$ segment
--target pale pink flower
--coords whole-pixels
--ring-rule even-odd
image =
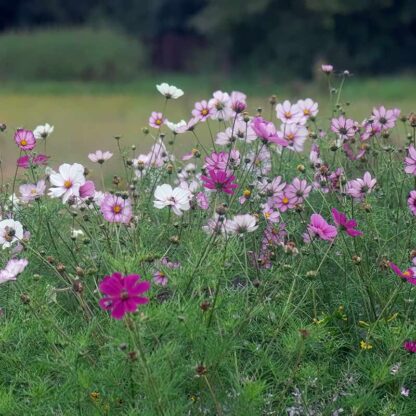
[[[97,163],[102,164],[106,161],[110,159],[113,155],[113,153],[106,151],[97,150],[95,153],[90,153],[88,156],[89,159],[93,162]]]
[[[150,126],[158,129],[163,125],[165,120],[164,119],[163,114],[160,112],[152,112],[150,117],[149,118],[149,124]]]
[[[44,180],[40,180],[35,184],[26,184],[20,185],[19,189],[20,195],[21,193],[20,200],[24,203],[28,203],[35,200],[39,198],[45,194],[46,187],[45,182]]]
[[[287,144],[287,148],[296,152],[303,152],[304,144],[307,139],[308,135],[308,131],[305,127],[295,124],[287,124],[281,126],[278,133],[278,137],[285,140]]]
[[[329,74],[333,72],[333,65],[327,64],[323,64],[322,66],[321,64],[321,69],[324,73],[328,75]]]
[[[309,98],[308,98],[304,100],[299,100],[297,103],[298,108],[302,111],[304,116],[308,118],[312,117],[316,117],[319,111],[318,103]]]
[[[283,103],[276,104],[276,114],[278,119],[282,121],[282,123],[289,124],[305,124],[306,118],[302,110],[296,104],[292,104],[287,99]]]
[[[397,119],[400,113],[400,109],[397,113],[397,109],[394,110],[390,109],[386,109],[383,105],[378,108],[373,108],[372,117],[373,123],[376,127],[382,131],[390,129],[394,127]]]
[[[296,201],[295,204],[300,204],[304,202],[308,197],[312,189],[312,185],[308,185],[307,180],[296,178],[293,179],[292,183],[287,186],[285,190],[287,197]]]
[[[112,223],[121,223],[128,224],[132,217],[132,209],[130,199],[126,198],[108,193],[107,193],[101,203],[100,208],[101,211],[105,220]]]
[[[16,143],[21,150],[27,151],[32,150],[35,148],[36,144],[36,140],[32,130],[18,129],[15,134],[14,138]]]
[[[347,183],[347,188],[346,192],[355,199],[361,200],[368,194],[372,192],[377,182],[376,178],[372,178],[370,172],[365,172],[363,178],[359,178],[352,180]]]
[[[357,130],[357,126],[353,119],[347,119],[343,116],[339,116],[341,117],[331,119],[331,130],[338,135],[341,140],[346,140],[350,138],[354,137]]]
[[[219,91],[213,92],[213,98],[208,101],[208,107],[213,109],[211,117],[213,119],[224,120],[228,120],[233,114],[231,107],[231,100],[229,94],[225,92]]]
[[[10,260],[9,260],[5,268],[1,270],[0,271],[0,284],[12,280],[16,280],[17,276],[22,273],[28,264],[28,260],[24,259],[12,259]]]
[[[242,113],[246,108],[247,106],[246,102],[246,98],[247,98],[245,94],[238,91],[233,91],[230,96],[231,102],[231,107],[234,112],[238,114]]]
[[[404,163],[405,163],[405,167],[404,171],[409,174],[415,175],[416,177],[416,150],[414,146],[410,145],[408,149],[408,156],[405,158]]]
[[[196,120],[204,122],[214,114],[214,108],[210,106],[206,100],[203,100],[199,102],[196,102],[193,111],[192,109],[192,114]]]

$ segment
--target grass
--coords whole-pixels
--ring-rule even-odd
[[[13,189],[13,174],[0,186],[0,237],[14,237],[1,224],[9,216],[21,222],[31,237],[21,241],[21,251],[0,250],[1,269],[12,255],[30,260],[27,269],[15,280],[0,285],[0,415],[166,416],[317,415],[416,415],[416,355],[406,352],[402,346],[405,339],[416,339],[415,286],[393,274],[386,260],[394,261],[403,269],[410,267],[415,247],[415,218],[406,206],[407,195],[415,186],[414,177],[403,172],[405,129],[415,137],[416,129],[401,121],[389,137],[371,138],[366,158],[356,161],[347,160],[343,152],[330,150],[336,134],[318,141],[322,157],[331,172],[342,166],[344,175],[328,194],[317,188],[300,208],[283,211],[272,235],[276,237],[283,222],[288,235],[277,242],[269,241],[270,268],[253,259],[253,253],[259,253],[267,223],[260,205],[268,200],[268,195],[256,186],[258,180],[274,179],[278,174],[289,184],[296,175],[310,183],[326,169],[309,165],[309,154],[284,151],[280,156],[270,145],[272,172],[262,174],[252,160],[235,168],[238,198],[247,187],[253,194],[245,204],[226,194],[211,197],[207,212],[195,206],[179,217],[166,209],[153,208],[153,195],[156,184],[175,183],[183,165],[179,158],[171,161],[173,173],[165,165],[149,168],[143,180],[137,182],[133,169],[115,162],[102,165],[106,175],[124,177],[119,187],[108,182],[107,189],[128,196],[134,207],[134,217],[128,226],[105,221],[96,203],[78,207],[45,197],[14,208],[7,200]],[[140,131],[151,111],[162,107],[162,98],[143,85],[143,92],[116,95],[110,91],[69,94],[65,91],[40,93],[41,87],[22,85],[22,90],[3,90],[2,111],[9,127],[2,137],[2,160],[12,167],[18,152],[11,138],[13,129],[23,123],[26,128],[48,120],[56,129],[48,144],[53,169],[63,162],[79,162],[94,169],[85,154],[97,148],[114,150],[114,159],[121,160],[113,135],[123,134],[121,155],[131,155],[131,143],[147,153],[152,140]],[[153,283],[148,294],[150,302],[119,322],[100,308],[98,285],[104,275],[116,272],[141,274],[149,282],[156,271],[165,271],[169,284],[164,288]],[[385,80],[390,96],[383,100],[373,81],[347,85],[345,99],[352,103],[343,109],[360,120],[368,115],[373,105],[400,106],[406,113],[413,108],[409,80]],[[333,206],[355,218],[364,236],[351,239],[341,228],[335,242],[315,240],[309,245],[302,238],[312,213],[319,213],[330,223]],[[256,215],[258,228],[241,236],[209,236],[202,228],[224,202],[226,220],[239,213]],[[378,179],[376,188],[361,201],[353,201],[340,187],[348,180],[361,177],[366,170]],[[205,89],[183,83],[188,95],[168,105],[169,118],[186,117],[196,98],[207,96]],[[44,178],[43,170],[36,168],[19,173],[15,186]],[[195,146],[191,133],[177,136],[176,155]],[[248,98],[253,114],[257,105],[266,107],[270,89]],[[236,142],[244,161],[252,150],[257,153],[262,146],[258,139],[252,145]],[[330,107],[323,102],[317,125],[327,130]],[[326,98],[320,90],[306,86],[298,95]],[[160,260],[166,256],[181,264],[177,269],[163,266]],[[211,141],[205,124],[196,130],[205,144]],[[72,237],[72,228],[83,230],[83,236]],[[402,386],[411,389],[409,398],[401,394]],[[202,159],[195,159],[197,174],[201,171]],[[289,252],[294,244],[299,254]],[[317,133],[315,122],[308,126]],[[397,85],[403,87],[394,97]]]

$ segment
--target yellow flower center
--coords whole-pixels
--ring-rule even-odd
[[[65,188],[67,189],[71,188],[72,184],[73,183],[69,180],[65,180],[64,185]]]
[[[202,115],[205,116],[208,114],[208,110],[207,109],[203,109],[201,112]]]
[[[245,189],[247,190],[244,190],[243,195],[244,197],[249,198],[251,195],[251,191],[249,189]]]
[[[282,200],[283,204],[288,204],[289,201],[287,197],[284,197]]]
[[[162,120],[161,119],[157,119],[155,123],[158,125],[161,125],[162,124]]]
[[[284,116],[287,118],[291,118],[292,116],[291,112],[289,111],[288,111],[284,113]]]
[[[113,208],[113,212],[117,214],[121,212],[122,208],[120,205],[115,205]]]
[[[405,271],[404,273],[403,271],[403,276],[406,277],[410,277],[411,275],[409,271]]]
[[[287,136],[287,139],[291,141],[293,140],[295,136],[294,135],[293,133],[289,133]]]
[[[310,115],[310,110],[308,109],[304,109],[303,112],[305,116]]]
[[[264,215],[265,218],[268,219],[269,219],[271,214],[269,212],[265,212]]]
[[[27,141],[24,139],[23,140],[22,139],[20,143],[22,146],[26,146],[27,145]]]

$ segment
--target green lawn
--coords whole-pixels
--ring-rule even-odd
[[[295,83],[282,85],[270,80],[251,82],[241,79],[233,81],[210,78],[173,75],[162,75],[152,78],[147,78],[131,84],[117,84],[113,85],[93,83],[51,83],[3,84],[0,88],[0,121],[6,123],[8,127],[7,132],[0,134],[1,152],[10,156],[14,147],[12,136],[14,130],[18,127],[33,128],[37,125],[48,122],[56,127],[48,145],[48,153],[54,155],[56,165],[64,161],[73,162],[86,162],[88,152],[98,149],[116,150],[115,135],[121,135],[125,144],[135,144],[139,150],[147,151],[151,141],[151,137],[145,137],[141,132],[142,127],[146,126],[150,111],[163,109],[163,99],[154,87],[156,83],[167,81],[184,89],[186,95],[177,101],[169,103],[166,114],[169,119],[176,121],[181,118],[188,119],[195,100],[209,98],[214,90],[221,89],[230,91],[234,89],[249,93],[249,110],[253,114],[258,107],[268,108],[264,115],[269,116],[267,97],[274,93],[281,99],[294,99],[310,97],[319,101],[323,114],[328,111],[328,94],[325,85]],[[416,80],[409,78],[384,78],[359,81],[353,78],[348,79],[344,88],[343,99],[352,101],[348,113],[360,121],[368,115],[374,105],[398,106],[406,113],[416,109],[416,100],[413,93],[416,88]],[[184,135],[178,145],[182,149],[189,149],[193,143],[190,136]],[[10,175],[14,168],[14,160],[8,159],[4,161],[6,173]],[[19,153],[15,150],[16,158]]]

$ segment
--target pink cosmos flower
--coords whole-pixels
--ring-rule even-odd
[[[350,138],[354,137],[357,130],[356,123],[351,119],[347,119],[343,116],[339,116],[341,117],[331,119],[331,130],[338,135],[341,140],[346,140]]]
[[[276,113],[277,117],[282,123],[287,124],[305,124],[307,119],[304,114],[302,110],[296,104],[292,104],[287,99],[283,103],[276,104]]]
[[[280,221],[280,212],[275,210],[267,204],[266,203],[263,207],[262,212],[263,215],[266,220],[267,221],[271,223],[276,223]]]
[[[388,262],[391,269],[395,274],[401,278],[406,280],[408,282],[413,285],[416,285],[415,268],[416,267],[409,268],[405,271],[401,271],[397,265],[392,262]]]
[[[125,199],[120,196],[113,195],[109,193],[107,193],[101,203],[100,208],[101,211],[105,220],[112,223],[121,223],[128,224],[132,217],[132,210],[131,203],[129,199]]]
[[[46,187],[45,182],[44,180],[39,180],[37,184],[26,184],[20,185],[19,189],[20,195],[21,193],[20,200],[25,203],[28,203],[35,200],[39,198],[45,194]]]
[[[99,304],[102,309],[111,311],[111,316],[116,319],[119,320],[123,318],[125,314],[135,312],[139,304],[147,304],[150,300],[146,297],[141,296],[142,294],[150,289],[150,283],[147,281],[141,281],[140,283],[141,276],[135,274],[124,276],[121,273],[117,272],[109,276],[105,276],[99,285],[99,290],[106,296],[99,300]]]
[[[293,179],[292,183],[287,186],[285,190],[286,195],[290,199],[294,199],[296,204],[302,204],[308,197],[312,189],[312,185],[308,185],[307,180],[296,178]]]
[[[321,158],[320,160],[320,150],[319,146],[315,143],[313,143],[311,147],[311,149],[309,159],[312,165],[314,166],[321,165],[323,162]]]
[[[266,120],[259,116],[252,119],[251,126],[255,134],[261,139],[265,142],[269,142],[285,147],[288,145],[288,142],[282,137],[278,135],[276,128],[273,123]]]
[[[395,111],[390,109],[386,109],[383,105],[378,108],[373,108],[372,116],[374,126],[382,131],[393,128],[397,119],[398,115]]]
[[[274,202],[275,202],[275,206],[279,209],[280,212],[285,212],[289,209],[293,209],[296,205],[296,197],[289,198],[289,197],[286,192],[286,190],[284,190],[284,191],[278,194]]]
[[[5,268],[1,270],[0,271],[0,284],[12,280],[16,280],[17,276],[22,273],[28,264],[28,260],[24,259],[12,259],[10,260],[9,260]]]
[[[15,134],[14,138],[16,143],[20,149],[25,151],[29,151],[35,148],[36,144],[36,140],[32,130],[18,129]]]
[[[220,235],[227,234],[227,224],[228,220],[223,216],[216,214],[215,213],[214,217],[208,220],[207,224],[202,227],[202,228],[206,233],[211,235],[215,234],[216,235]]]
[[[319,111],[318,108],[318,103],[309,98],[308,98],[304,100],[299,100],[296,105],[297,105],[300,110],[302,111],[304,116],[308,118],[311,117],[316,117]]]
[[[96,191],[94,182],[90,181],[86,181],[79,189],[79,194],[80,198],[85,198],[92,197],[94,196]]]
[[[279,138],[284,140],[287,144],[287,148],[296,152],[303,152],[304,144],[307,139],[308,135],[308,131],[305,127],[294,124],[284,124],[280,127],[280,131],[277,134]]]
[[[66,163],[59,166],[59,173],[52,173],[50,176],[50,181],[53,186],[49,190],[49,195],[52,197],[62,197],[63,204],[71,197],[78,197],[80,188],[85,182],[84,172],[85,170],[83,166],[77,163],[71,165]]]
[[[346,192],[355,199],[360,200],[364,198],[366,194],[371,193],[375,186],[377,182],[375,178],[372,178],[370,172],[365,172],[363,179],[359,178],[348,182]]]
[[[416,216],[416,190],[414,190],[409,193],[408,201],[407,199],[407,201],[409,209],[414,216]]]
[[[321,70],[328,75],[329,74],[333,72],[333,65],[328,64],[325,64],[321,65]]]
[[[105,161],[110,159],[113,155],[113,153],[106,151],[97,150],[95,153],[90,153],[88,156],[88,157],[91,161],[96,163],[103,164]]]
[[[149,118],[149,124],[150,126],[158,129],[163,125],[165,120],[164,119],[163,114],[160,112],[152,112],[150,117]]]
[[[285,189],[287,183],[283,182],[282,183],[282,178],[281,176],[277,176],[271,181],[268,180],[268,178],[264,178],[258,181],[256,185],[257,189],[262,193],[271,198],[276,197]]]
[[[412,353],[416,353],[416,340],[407,340],[409,341],[405,341],[403,345],[403,348]]]
[[[196,199],[198,207],[204,210],[207,210],[209,207],[209,201],[207,196],[204,192],[200,192],[196,195]]]
[[[339,227],[342,230],[346,232],[349,236],[354,237],[360,236],[364,234],[361,231],[357,230],[356,231],[357,223],[354,219],[348,220],[345,214],[340,212],[335,208],[332,208],[332,214],[334,221]]]
[[[231,94],[230,98],[231,102],[231,107],[234,112],[238,114],[242,113],[245,110],[247,106],[246,102],[246,98],[247,98],[245,94],[238,91],[233,91]]]
[[[409,174],[415,175],[416,177],[416,150],[414,146],[410,145],[408,149],[408,157],[406,157],[404,161],[405,165],[405,167],[404,171]]]
[[[166,286],[168,282],[168,278],[164,272],[162,271],[158,271],[153,274],[153,280],[155,284],[165,287]]]
[[[199,102],[196,102],[194,108],[192,112],[193,117],[199,121],[200,121],[204,122],[214,114],[214,108],[210,106],[206,100],[203,100]]]
[[[364,120],[362,124],[364,131],[362,132],[360,137],[362,141],[365,141],[375,136],[380,133],[381,133],[381,129],[379,125],[374,123],[372,119],[368,120]]]
[[[213,152],[208,156],[204,158],[205,162],[203,166],[206,169],[225,170],[227,166],[228,155],[226,152],[222,151],[223,152]]]
[[[235,180],[235,176],[229,174],[225,171],[221,170],[209,169],[208,172],[208,176],[201,175],[201,179],[205,188],[217,191],[218,192],[223,192],[229,194],[234,194],[234,190],[239,186],[233,182]]]
[[[328,224],[325,220],[321,215],[317,214],[312,214],[310,219],[310,223],[307,228],[307,232],[304,235],[304,243],[310,243],[315,236],[325,241],[333,241],[337,235],[337,231],[336,227]]]

